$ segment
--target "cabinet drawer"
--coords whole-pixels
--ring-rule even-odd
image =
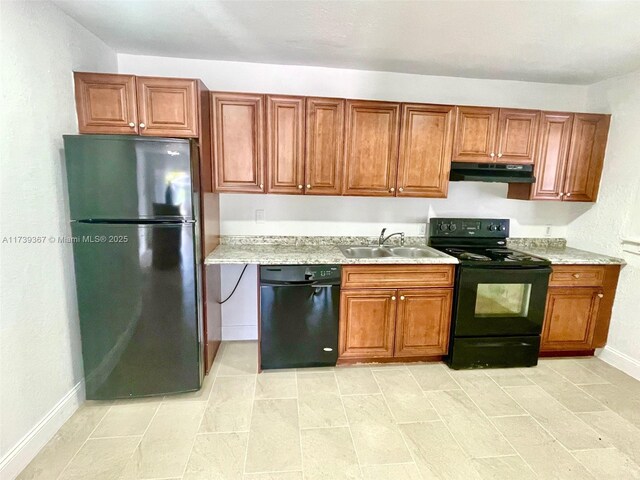
[[[565,266],[552,266],[553,270],[550,279],[549,285],[553,287],[558,286],[601,286],[603,283],[605,268],[601,266],[575,265],[569,265]]]
[[[342,271],[342,288],[391,288],[438,287],[448,287],[453,286],[455,265],[357,265],[359,266],[343,266]]]

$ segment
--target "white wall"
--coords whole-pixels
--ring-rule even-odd
[[[1,19],[2,73],[2,144],[1,171],[2,237],[21,236],[70,236],[62,147],[62,134],[77,132],[72,75],[73,70],[116,71],[116,54],[96,37],[48,2],[3,2]],[[0,458],[0,478],[12,478],[21,469],[84,399],[81,381],[83,376],[71,246],[47,242],[37,245],[1,244],[2,291],[0,342]]]
[[[640,169],[638,163],[640,148],[640,70],[630,74],[600,82],[589,87],[588,98],[590,108],[607,111],[613,113],[606,154],[602,181],[598,202],[588,212],[572,221],[568,228],[568,241],[575,247],[602,252],[624,258],[629,263],[622,270],[617,293],[607,347],[601,353],[601,357],[640,379],[640,316],[637,311],[640,300],[640,255],[623,252],[621,238],[639,234],[640,196]]]

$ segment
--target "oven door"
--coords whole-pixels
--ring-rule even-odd
[[[536,335],[541,333],[549,279],[551,267],[477,267],[464,265],[460,267],[457,288],[457,296],[454,329],[454,336],[485,336]]]

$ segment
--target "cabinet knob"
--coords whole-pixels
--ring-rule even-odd
[[[311,189],[312,188],[311,184],[307,184],[306,187],[307,189]]]
[[[146,127],[145,123],[140,123],[139,126],[140,128],[144,128]]]
[[[599,293],[596,295],[600,298],[603,298],[604,296],[604,294],[603,293]]]
[[[301,190],[302,188],[303,190],[303,185],[299,184],[297,188]]]
[[[135,123],[133,122],[129,122],[129,127],[133,128],[135,127]]]
[[[576,273],[575,274],[574,272],[573,277],[577,279],[580,278],[580,274]]]
[[[493,153],[490,153],[490,156],[491,158],[495,157],[495,153],[491,152]]]
[[[389,191],[392,192],[396,191],[395,190],[394,186],[393,188],[392,186]]]
[[[396,296],[392,296],[391,299],[393,301],[397,300],[396,299]]]
[[[498,153],[498,155],[496,155],[500,158],[504,155],[502,153]]]
[[[570,197],[571,195],[571,193],[566,193],[565,195],[566,197]]]
[[[404,188],[403,190],[403,187],[399,187],[398,190],[399,192],[403,192]]]
[[[262,189],[264,188],[264,184],[262,182],[260,185],[259,183],[259,188]]]
[[[405,300],[405,297],[404,296],[400,296],[400,300]]]

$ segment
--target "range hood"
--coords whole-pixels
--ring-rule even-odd
[[[533,172],[533,165],[513,164],[478,163],[456,162],[452,162],[451,166],[450,177],[450,181],[471,181],[488,182],[511,183],[534,183],[535,179]]]

